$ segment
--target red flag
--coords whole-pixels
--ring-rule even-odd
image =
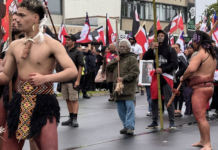
[[[137,42],[137,44],[138,44],[142,47],[143,51],[144,54],[147,50],[148,48],[148,41],[146,35],[145,25],[144,25],[135,37],[135,38]]]
[[[2,25],[6,32],[3,38],[3,41],[6,41],[8,39],[9,35],[9,8],[11,5],[12,4],[15,2],[12,0],[7,0],[6,5],[6,14],[4,18],[2,20]]]
[[[159,18],[157,16],[157,31],[160,30],[162,30]]]
[[[171,34],[177,30],[178,26],[179,16],[176,14],[171,22],[171,25],[169,33]]]
[[[59,31],[58,38],[61,42],[64,46],[66,43],[66,39],[67,38],[63,37],[68,35],[64,24],[62,23],[61,27]]]
[[[106,39],[105,41],[106,38],[104,34],[104,29],[102,25],[101,27],[100,27],[97,29],[96,29],[99,35],[100,36],[95,37],[97,41],[98,42],[102,41],[102,42],[105,47],[106,43]]]
[[[149,31],[148,40],[149,38],[149,45],[152,41],[153,43],[154,37],[154,26],[153,24]],[[160,21],[158,17],[157,18],[157,31],[160,30],[162,30],[160,23]]]
[[[184,30],[183,23],[182,13],[180,11],[180,16],[178,22],[178,27],[182,32]]]
[[[173,45],[174,45],[174,37],[172,36],[170,36],[170,44]]]
[[[106,14],[106,45],[108,45],[112,43],[113,42],[112,38],[114,35],[113,36],[114,32],[113,34],[113,29],[110,22],[108,14]]]
[[[150,74],[152,78],[150,89],[151,93],[151,99],[153,100],[158,99],[158,94],[157,79],[157,74],[155,73],[155,69],[154,71],[151,71]],[[161,74],[169,86],[173,89],[173,76],[166,73],[163,73]],[[162,94],[162,99],[164,99],[163,95]]]

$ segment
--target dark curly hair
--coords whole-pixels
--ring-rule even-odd
[[[202,31],[198,30],[194,33],[198,34],[195,36],[199,37],[197,36],[201,37],[199,38],[197,43],[198,45],[197,49],[201,48],[199,47],[201,46],[205,49],[205,53],[207,52],[211,55],[213,59],[216,59],[216,55],[213,49],[212,40],[210,36],[206,33]]]
[[[43,19],[45,14],[46,14],[46,11],[44,6],[40,0],[24,0],[20,3],[19,3],[18,7],[22,7],[28,9],[26,10],[31,11],[38,14],[41,21]]]

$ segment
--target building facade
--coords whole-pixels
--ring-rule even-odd
[[[57,33],[58,33],[61,25],[64,21],[68,33],[74,34],[82,30],[85,21],[86,13],[87,11],[90,19],[91,31],[98,27],[102,26],[106,27],[106,13],[109,15],[112,26],[115,31],[116,27],[116,19],[120,20],[118,26],[119,34],[124,38],[132,29],[132,18],[134,7],[137,7],[140,21],[142,25],[146,20],[146,27],[147,33],[153,24],[153,4],[152,0],[48,0],[48,7],[52,17]],[[170,22],[175,15],[181,11],[183,17],[185,37],[191,37],[195,29],[195,0],[156,0],[156,14],[160,21],[163,30]],[[47,25],[54,33],[51,23],[50,19],[48,19]],[[174,32],[175,36],[179,34],[180,30]],[[189,38],[185,40],[188,42]]]

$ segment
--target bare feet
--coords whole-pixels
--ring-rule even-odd
[[[204,147],[204,146],[203,142],[199,141],[201,142],[198,142],[194,144],[191,145],[194,147]]]
[[[200,150],[212,150],[212,147],[210,146],[205,146]]]

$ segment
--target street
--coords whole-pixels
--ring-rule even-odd
[[[131,137],[124,135],[122,135],[118,132],[123,128],[116,109],[116,102],[107,102],[108,96],[95,96],[88,100],[80,98],[79,101],[80,106],[78,119],[79,127],[75,128],[68,126],[61,126],[61,123],[58,126],[58,140],[59,150],[71,150],[75,149],[88,150],[157,150],[197,150],[201,148],[197,148],[191,147],[191,144],[198,142],[200,137],[197,125],[193,116],[184,116],[184,114],[182,118],[176,118],[175,124],[179,127],[171,132],[169,129],[169,125],[167,113],[165,109],[164,116],[164,131],[157,130],[145,129],[145,126],[151,123],[152,119],[146,115],[148,107],[146,96],[141,96],[140,94],[136,94],[137,102],[136,111],[135,118],[136,116],[135,135]],[[211,129],[211,143],[214,150],[218,149],[217,137],[218,133],[217,127],[218,125],[218,118],[211,118],[211,121],[209,122]],[[58,100],[61,108],[61,117],[60,121],[67,121],[68,112],[65,100]],[[29,142],[26,140],[23,150],[29,150]],[[210,117],[213,117],[211,111],[210,113]],[[183,111],[184,113],[184,106]]]

